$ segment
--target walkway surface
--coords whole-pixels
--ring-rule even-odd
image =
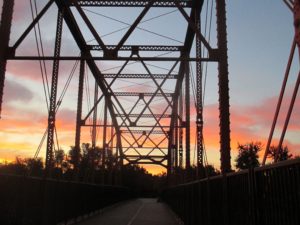
[[[119,204],[106,210],[98,215],[92,217],[88,219],[76,224],[81,225],[179,225],[181,224],[178,220],[173,212],[163,203],[157,201],[157,199],[138,199]]]

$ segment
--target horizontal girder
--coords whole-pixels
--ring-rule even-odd
[[[170,128],[170,126],[163,126],[155,125],[157,126],[149,125],[138,125],[132,124],[130,125],[123,125],[118,127],[123,128],[132,128],[130,127],[138,128],[142,128],[140,129],[145,128]],[[101,124],[94,125],[92,124],[85,124],[81,126],[90,127],[94,126],[97,127],[102,127],[105,125]],[[114,125],[106,125],[106,127],[111,127]]]
[[[122,114],[118,115],[120,114],[116,114],[117,117],[127,117],[125,116],[131,117],[135,117],[150,118],[154,118],[152,117],[159,118],[169,118],[172,116],[169,114],[141,114],[143,115],[137,114],[127,114],[129,115]]]
[[[143,159],[152,159],[150,158],[155,159],[153,158],[158,159],[164,159],[167,157],[164,155],[126,155],[126,158],[142,160]]]
[[[134,57],[121,57],[115,56],[117,57],[111,56],[112,57],[94,56],[62,56],[58,57],[48,56],[41,57],[43,56],[14,56],[8,55],[6,59],[9,60],[59,60],[66,61],[71,60],[69,61],[76,60],[80,60],[109,61],[157,61],[188,61],[195,61],[204,62],[211,61],[209,62],[218,61],[217,57],[209,58],[205,58],[185,57],[138,57],[140,58]]]
[[[118,50],[121,51],[136,51],[134,52],[141,51],[165,51],[169,52],[174,51],[174,52],[178,51],[182,51],[184,48],[184,46],[172,46],[154,45],[124,45]],[[88,45],[88,49],[90,50],[97,51],[103,50],[101,46],[99,45]],[[105,47],[109,50],[114,50],[116,47],[116,45],[108,45]]]
[[[91,7],[93,6],[112,7],[144,7],[148,5],[151,1],[149,0],[79,0],[77,1],[80,6],[87,6]],[[152,7],[176,7],[174,0],[155,0]],[[192,0],[177,0],[182,7],[192,7]],[[69,5],[73,5],[71,1],[69,0]]]
[[[122,133],[126,133],[141,134],[146,134],[150,133],[150,130],[129,130],[131,131],[126,130],[122,130]],[[151,135],[154,134],[152,135],[157,135],[166,134],[166,132],[161,130],[154,130],[152,132],[151,130]]]
[[[154,164],[159,165],[165,167],[167,166],[162,162],[164,162],[168,160],[167,156],[151,157],[153,156],[139,156],[133,157],[127,158],[129,157],[124,156],[124,159],[128,161],[129,164]]]
[[[135,97],[139,97],[141,98],[145,96],[148,97],[152,97],[154,94],[156,98],[157,97],[163,97],[163,94],[160,93],[146,93],[130,92],[114,92],[114,95],[117,96]],[[171,97],[175,94],[171,93],[164,93],[165,96],[167,97]]]
[[[151,74],[153,75],[147,74],[103,74],[104,78],[116,78],[135,79],[153,79],[151,78],[158,79],[166,79],[164,78],[168,77],[168,79],[177,79],[178,74],[169,74],[171,75],[165,74]]]
[[[119,51],[133,51],[137,52],[140,51],[159,52],[181,52],[184,48],[184,46],[180,46],[156,45],[123,45],[120,49]],[[101,46],[99,45],[88,45],[88,49],[94,51],[99,51],[103,50]],[[114,45],[106,45],[106,48],[109,50],[113,50],[118,46]]]

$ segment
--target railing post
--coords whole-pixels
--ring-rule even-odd
[[[222,208],[223,212],[223,219],[224,223],[222,224],[227,225],[229,225],[229,214],[230,210],[228,208],[228,192],[227,175],[225,174],[224,173],[222,177],[223,183],[222,181],[223,185],[222,184],[223,188],[223,194],[222,192],[223,200],[222,202],[223,206]]]
[[[254,168],[249,168],[248,173],[249,194],[250,199],[249,202],[249,215],[251,215],[251,219],[250,217],[251,223],[249,224],[254,225],[262,225],[258,223],[258,210],[259,204],[257,204],[257,193],[258,191],[256,187],[256,181],[255,172]]]

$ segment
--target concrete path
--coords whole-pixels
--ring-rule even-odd
[[[179,225],[181,224],[178,220],[173,212],[163,203],[159,202],[155,199],[137,199],[116,206],[106,210],[100,214],[87,219],[81,222],[75,224],[82,225]]]

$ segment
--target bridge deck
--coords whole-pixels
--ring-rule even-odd
[[[181,224],[165,203],[157,202],[157,199],[138,199],[136,200],[130,201],[111,208],[106,210],[102,213],[76,224],[81,225],[154,225],[177,225]]]

